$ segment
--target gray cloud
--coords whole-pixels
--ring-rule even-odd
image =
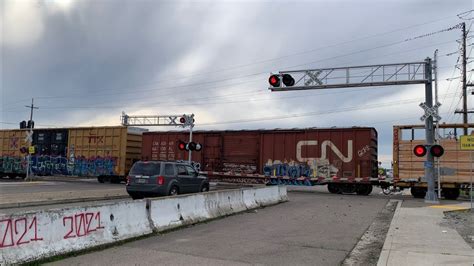
[[[29,115],[28,111],[24,106],[32,96],[40,108],[35,114],[37,124],[61,126],[102,124],[117,125],[120,112],[124,110],[132,114],[169,113],[195,113],[201,129],[218,128],[222,129],[327,126],[375,126],[380,133],[381,154],[390,154],[391,128],[393,123],[417,123],[421,110],[416,103],[381,107],[364,111],[363,105],[422,97],[423,86],[377,88],[373,89],[272,93],[267,90],[268,72],[296,68],[310,68],[387,63],[423,60],[438,48],[443,55],[456,50],[460,31],[456,30],[392,46],[387,45],[409,38],[446,28],[460,22],[455,15],[472,8],[470,1],[339,1],[265,2],[243,1],[229,2],[181,1],[71,1],[69,6],[57,7],[57,0],[29,1],[25,12],[11,13],[14,0],[2,1],[2,69],[0,127],[11,128]],[[455,55],[440,57],[440,91],[445,94],[449,83],[443,79],[451,77],[456,59]],[[245,120],[307,113],[316,112],[322,114],[294,118],[243,123],[211,124],[241,119]],[[360,105],[360,110],[330,113],[335,110]],[[441,112],[447,112],[453,97],[446,99]],[[448,93],[455,93],[455,81]],[[32,26],[31,21],[38,21],[37,26]],[[21,33],[11,33],[18,28]],[[23,20],[27,14],[30,21]]]

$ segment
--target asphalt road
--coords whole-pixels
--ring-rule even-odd
[[[77,200],[85,200],[89,198],[102,199],[106,198],[127,197],[124,184],[100,184],[95,179],[83,180],[78,179],[73,181],[34,181],[28,182],[18,179],[13,181],[2,179],[0,181],[0,209],[13,206],[27,206],[31,203],[40,204],[51,202],[63,201],[72,199]]]
[[[350,252],[378,214],[387,205],[388,197],[378,197],[350,195],[338,195],[312,191],[297,192],[292,190],[289,194],[289,202],[225,218],[132,242],[100,251],[65,259],[52,264],[57,265],[219,265],[243,265],[254,264],[277,265],[339,265]]]
[[[41,192],[50,192],[73,191],[83,191],[96,190],[119,189],[117,188],[123,189],[125,184],[115,184],[105,183],[101,184],[95,179],[90,179],[78,180],[74,182],[52,181],[38,181],[26,182],[22,180],[18,179],[14,181],[0,180],[0,190],[3,195],[23,193],[27,194]]]

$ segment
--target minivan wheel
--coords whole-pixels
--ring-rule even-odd
[[[170,189],[170,190],[168,194],[168,195],[173,196],[173,195],[177,195],[179,194],[179,190],[177,186],[172,186]]]
[[[208,192],[209,190],[209,185],[205,184],[207,185],[203,185],[201,188],[201,192]]]

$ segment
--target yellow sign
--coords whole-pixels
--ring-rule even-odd
[[[462,136],[460,136],[460,149],[463,150],[474,150],[474,136],[464,135]]]
[[[35,147],[34,146],[30,146],[29,148],[29,152],[30,154],[34,154],[35,152]]]

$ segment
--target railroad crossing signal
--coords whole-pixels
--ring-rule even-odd
[[[289,74],[274,74],[269,77],[269,82],[272,87],[281,87],[281,80],[286,87],[290,87],[294,85],[295,83],[295,81],[293,77]]]
[[[429,147],[430,154],[434,157],[441,157],[444,153],[444,148],[440,145],[435,144],[435,145],[428,146],[430,145],[416,145],[414,148],[414,154],[418,157],[422,157],[426,155],[427,151],[427,147]]]
[[[420,103],[420,105],[419,106],[424,109],[425,113],[420,119],[422,121],[426,120],[427,118],[431,116],[437,120],[438,121],[442,120],[441,119],[441,118],[438,114],[438,109],[441,105],[441,103],[437,102],[433,107],[429,107],[424,103]]]
[[[414,150],[414,154],[418,157],[422,157],[426,155],[427,151],[426,147],[424,146],[426,145],[418,145],[416,146],[415,146]]]
[[[179,141],[178,144],[178,148],[179,150],[194,151],[201,151],[202,149],[202,145],[199,143],[192,142],[192,141],[188,143],[182,142],[184,141]]]
[[[190,127],[190,128],[194,126],[194,114],[186,115],[187,114],[179,115],[148,115],[132,116],[128,115],[124,112],[122,112],[121,120],[123,126],[171,126],[186,127]]]
[[[276,87],[280,87],[280,79],[278,75],[271,75],[269,78],[269,82],[271,86]]]
[[[194,122],[195,122],[194,118],[194,114],[188,115],[183,114],[183,116],[179,118],[181,119],[179,120],[183,127],[189,126],[190,127],[194,126]]]

